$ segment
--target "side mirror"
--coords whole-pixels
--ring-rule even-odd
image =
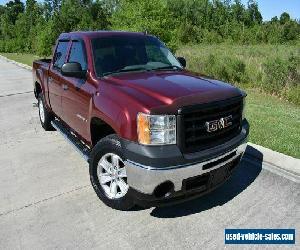
[[[177,57],[177,58],[181,65],[185,68],[186,66],[186,62],[185,58],[181,57]]]
[[[80,63],[76,62],[69,62],[62,65],[61,71],[62,75],[70,77],[82,78],[86,78],[86,70],[82,70],[82,67]]]

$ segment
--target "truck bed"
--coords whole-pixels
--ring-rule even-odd
[[[42,65],[48,67],[51,62],[51,59],[40,59],[36,60],[32,63],[38,65]]]
[[[32,70],[33,74],[33,81],[35,93],[36,98],[38,97],[37,92],[37,87],[36,83],[38,82],[40,87],[44,90],[44,94],[46,94],[45,99],[46,97],[46,101],[48,101],[47,99],[48,85],[48,73],[49,67],[51,63],[51,59],[41,59],[33,61],[33,66]]]

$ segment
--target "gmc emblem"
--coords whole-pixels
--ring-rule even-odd
[[[214,132],[223,129],[232,125],[232,115],[229,115],[229,116],[222,118],[221,118],[218,120],[209,121],[205,123],[206,128],[207,132]]]

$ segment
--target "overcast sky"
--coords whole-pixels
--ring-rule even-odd
[[[279,17],[282,12],[287,12],[292,16],[290,17],[300,19],[300,0],[257,0],[258,4],[264,20],[269,20],[274,16],[278,15]],[[0,0],[0,4],[4,4],[8,2],[8,0]],[[246,4],[248,0],[242,0],[243,3]],[[25,2],[25,0],[22,1]]]

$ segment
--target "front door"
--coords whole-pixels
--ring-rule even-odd
[[[88,127],[89,129],[88,119],[90,102],[94,88],[94,87],[87,82],[86,83],[86,79],[82,79],[71,77],[65,77],[62,98],[63,120],[78,134],[84,139],[88,140]],[[72,41],[68,62],[77,62],[81,64],[83,70],[87,70],[87,61],[84,42],[75,40],[77,41]]]

